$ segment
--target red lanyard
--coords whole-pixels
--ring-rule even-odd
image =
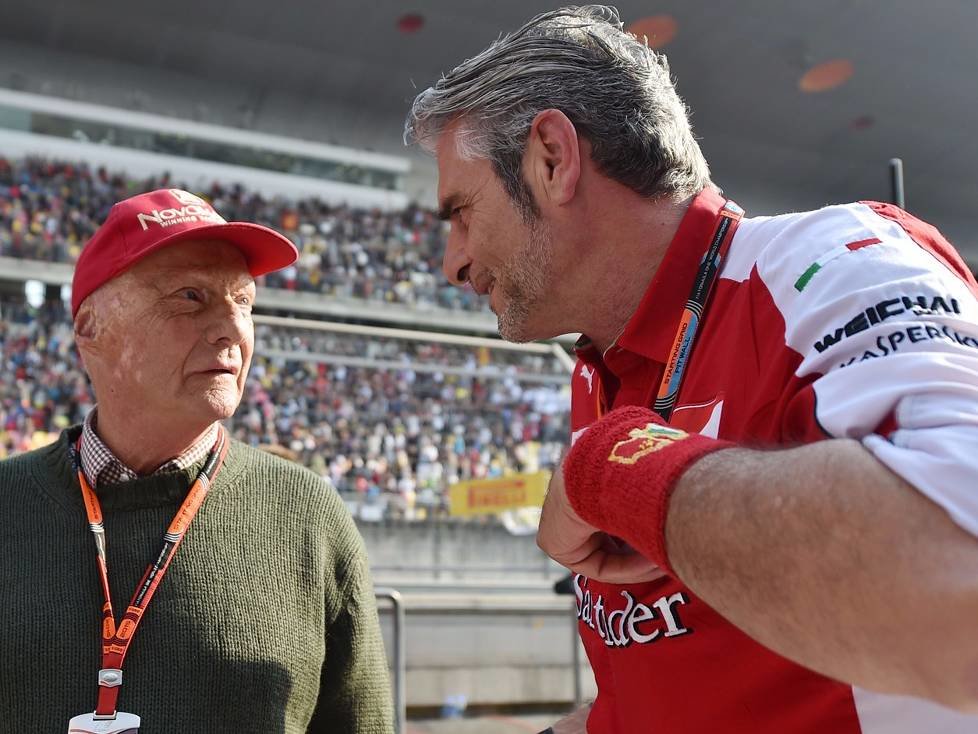
[[[722,262],[727,253],[735,231],[744,214],[744,210],[731,200],[727,200],[717,215],[716,227],[709,248],[700,264],[692,289],[681,316],[668,361],[661,380],[653,408],[664,420],[668,422],[676,402],[683,377],[691,355],[698,329],[704,318],[707,306],[717,280]]]
[[[81,438],[77,447],[71,447],[72,458],[80,484],[90,528],[95,538],[98,570],[105,600],[103,607],[101,667],[98,678],[99,689],[95,718],[115,718],[119,691],[122,681],[122,665],[138,626],[169,566],[189,526],[207,495],[208,489],[220,470],[228,450],[228,441],[224,428],[219,426],[217,439],[203,466],[163,537],[162,549],[147,568],[120,623],[116,626],[111,598],[106,557],[106,544],[100,504],[80,466],[79,453]]]

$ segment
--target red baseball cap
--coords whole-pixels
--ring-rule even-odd
[[[141,259],[163,247],[192,239],[212,239],[225,241],[237,247],[246,259],[251,275],[256,277],[285,267],[295,262],[299,253],[290,240],[272,229],[252,223],[227,222],[203,199],[182,189],[162,189],[128,198],[114,205],[105,221],[83,249],[76,264],[72,284],[72,316],[76,314],[81,303],[95,290],[124,272]]]

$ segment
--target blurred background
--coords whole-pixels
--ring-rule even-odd
[[[331,481],[357,518],[370,554],[401,707],[411,718],[401,731],[535,731],[593,691],[593,681],[573,634],[573,597],[553,593],[564,573],[537,551],[533,536],[542,487],[568,436],[570,336],[545,344],[510,346],[497,339],[494,317],[470,290],[451,288],[439,271],[446,229],[433,215],[436,181],[434,161],[402,143],[403,120],[412,98],[444,72],[554,3],[379,0],[373,3],[224,0],[146,4],[119,0],[3,2],[0,19],[0,457],[39,447],[84,416],[94,400],[74,352],[66,301],[74,259],[115,201],[141,191],[178,185],[208,198],[225,218],[261,222],[290,236],[301,252],[299,263],[259,284],[257,353],[244,402],[229,426],[237,438],[302,463]],[[865,0],[617,3],[627,27],[666,53],[717,183],[754,216],[864,199],[891,200],[888,159],[903,159],[907,210],[941,228],[975,270],[978,248],[973,212],[978,204],[977,5],[969,0]]]

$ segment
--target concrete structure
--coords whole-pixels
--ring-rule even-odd
[[[429,578],[433,580],[460,580],[477,578],[484,580],[551,580],[563,574],[562,569],[540,551],[533,535],[513,536],[497,523],[487,524],[460,521],[410,522],[359,523],[375,573],[384,577]]]
[[[574,704],[577,684],[584,699],[593,698],[597,689],[576,633],[573,598],[553,595],[475,595],[461,592],[438,594],[405,594],[406,698],[409,713],[439,709],[448,699],[464,700],[469,710],[518,710],[522,707],[568,707]],[[381,604],[381,620],[387,646],[391,650],[391,613]],[[574,656],[577,655],[579,682],[574,683]]]
[[[595,695],[594,681],[577,636],[573,597],[555,595],[552,584],[567,573],[538,550],[534,536],[513,536],[497,523],[439,522],[360,523],[377,586],[399,589],[405,608],[406,698],[409,711],[433,711],[452,697],[460,697],[477,710],[517,710],[523,707],[553,706],[556,710]],[[391,650],[393,616],[386,604],[380,606],[387,647]]]
[[[975,62],[973,30],[978,22],[978,4],[963,2],[930,4],[893,0],[882,13],[876,3],[789,3],[755,0],[718,21],[714,4],[664,0],[653,7],[641,0],[616,2],[627,25],[653,13],[673,16],[677,38],[664,47],[717,181],[753,214],[816,208],[826,203],[889,196],[886,161],[897,155],[905,160],[909,210],[940,227],[975,265],[978,249],[970,214],[978,197],[978,149],[971,138],[978,121],[978,97],[970,93]],[[498,36],[554,3],[499,2],[463,4],[432,0],[415,9],[394,1],[281,4],[271,14],[266,4],[244,0],[226,8],[176,0],[163,6],[140,6],[115,0],[89,4],[36,0],[6,14],[0,28],[0,87],[387,153],[404,154],[401,137],[404,115],[415,93]],[[804,73],[819,63],[841,58],[852,63],[853,77],[838,89],[807,95],[798,84]],[[404,183],[409,194],[427,205],[434,201],[433,165],[420,151],[408,150],[413,170]],[[399,31],[398,19],[408,10],[424,14],[414,34]]]

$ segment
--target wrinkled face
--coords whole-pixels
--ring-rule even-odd
[[[443,263],[444,274],[455,285],[470,283],[477,293],[488,296],[490,306],[497,316],[499,333],[508,341],[522,342],[559,335],[552,314],[555,305],[551,296],[554,283],[554,239],[545,221],[530,214],[524,218],[487,160],[482,158],[465,159],[458,153],[455,129],[451,125],[440,136],[436,150],[439,174],[438,192],[440,216],[449,221],[451,227]]]
[[[252,358],[254,342],[254,329],[251,314],[256,289],[243,255],[231,244],[217,241],[190,241],[166,247],[146,258],[91,296],[95,325],[93,338],[79,342],[100,403],[109,400],[157,415],[163,426],[179,420],[202,426],[231,416],[239,404]]]

